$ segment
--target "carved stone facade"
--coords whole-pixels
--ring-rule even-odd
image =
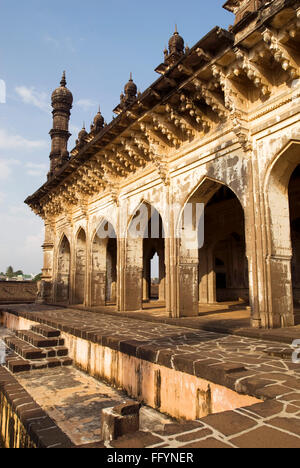
[[[140,95],[131,78],[115,112],[119,115],[106,126],[100,113],[88,133],[85,129],[80,133],[77,145],[66,160],[62,157],[50,174],[48,181],[25,201],[45,222],[44,265],[44,300],[51,303],[61,302],[91,306],[104,306],[115,302],[119,310],[141,310],[145,301],[149,300],[150,260],[156,253],[159,258],[159,297],[172,317],[197,316],[199,304],[213,304],[224,301],[249,301],[253,327],[278,327],[294,325],[294,311],[300,301],[300,170],[300,79],[300,0],[228,0],[224,6],[236,15],[236,21],[229,31],[216,27],[190,49],[184,48],[183,40],[176,31],[169,44],[164,63],[157,68],[160,78]],[[204,205],[204,243],[199,246],[199,235],[192,234],[198,227],[182,224],[186,205],[197,203]],[[136,220],[144,209],[147,221],[142,233],[152,229],[154,217],[158,220],[159,231],[155,237],[131,235],[140,229]],[[65,107],[63,136],[55,146],[57,154],[66,154],[68,111]],[[70,106],[72,102],[69,95],[65,106]]]

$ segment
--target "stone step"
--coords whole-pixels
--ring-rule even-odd
[[[38,324],[33,326],[32,325],[31,330],[34,332],[43,336],[47,338],[51,338],[60,337],[61,332],[60,331],[60,330],[55,329],[47,325],[42,324]]]
[[[45,358],[61,357],[68,356],[68,350],[65,346],[60,346],[48,348],[37,348],[27,342],[22,340],[19,338],[10,336],[5,338],[4,340],[9,349],[13,350],[19,355],[25,359],[36,360],[41,360]]]
[[[47,355],[46,353],[43,349],[34,347],[34,346],[16,337],[8,337],[4,339],[4,340],[7,346],[18,354],[25,359],[35,360],[36,359],[40,360],[48,356]]]
[[[34,332],[30,330],[20,330],[16,332],[17,337],[29,343],[38,348],[50,348],[60,346],[64,346],[64,339],[56,337],[51,338],[47,338]]]
[[[28,360],[21,357],[16,354],[14,354],[7,358],[5,366],[10,372],[14,373],[18,373],[30,371],[35,370],[39,370],[47,368],[51,368],[65,366],[69,366],[73,364],[73,360],[68,357],[59,357],[44,359],[40,361],[36,360]]]
[[[6,360],[5,367],[13,373],[17,373],[29,371],[31,370],[31,363],[27,360],[26,360],[19,356],[15,353],[12,353]]]

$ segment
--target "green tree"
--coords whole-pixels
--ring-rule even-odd
[[[17,270],[19,271],[14,272],[14,276],[16,276],[23,275],[23,271],[21,270]]]
[[[6,275],[6,276],[10,278],[14,276],[14,271],[12,266],[10,266],[7,268]]]
[[[35,282],[40,281],[42,278],[42,273],[41,273],[37,275],[36,275],[33,280]]]

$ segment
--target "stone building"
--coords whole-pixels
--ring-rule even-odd
[[[235,21],[228,31],[216,27],[191,48],[187,48],[177,30],[171,38],[162,63],[155,69],[161,76],[144,92],[139,94],[131,76],[115,110],[116,116],[107,126],[99,110],[89,131],[84,128],[79,133],[75,148],[68,154],[69,121],[73,98],[66,86],[65,74],[52,96],[53,118],[51,164],[48,181],[25,201],[45,222],[43,285],[43,299],[50,303],[82,304],[91,308],[115,303],[120,311],[142,310],[144,301],[149,300],[150,260],[156,253],[159,258],[159,297],[171,317],[197,316],[199,305],[228,301],[250,302],[252,327],[274,328],[292,325],[300,298],[300,128],[299,124],[300,100],[300,0],[228,0],[223,7],[235,14]],[[188,205],[202,208],[201,222],[195,214],[189,224],[182,221]],[[204,240],[199,244],[198,220],[203,228]],[[144,235],[155,225],[159,227],[155,236]],[[146,223],[139,222],[142,211],[146,216]]]

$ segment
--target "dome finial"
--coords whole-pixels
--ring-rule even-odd
[[[178,56],[183,55],[184,51],[184,42],[183,38],[179,35],[177,25],[176,23],[175,27],[175,31],[172,37],[170,38],[169,43],[169,50],[170,54],[177,54]]]
[[[63,73],[62,78],[60,84],[62,87],[66,87],[67,82],[66,81],[66,73],[64,70]]]

